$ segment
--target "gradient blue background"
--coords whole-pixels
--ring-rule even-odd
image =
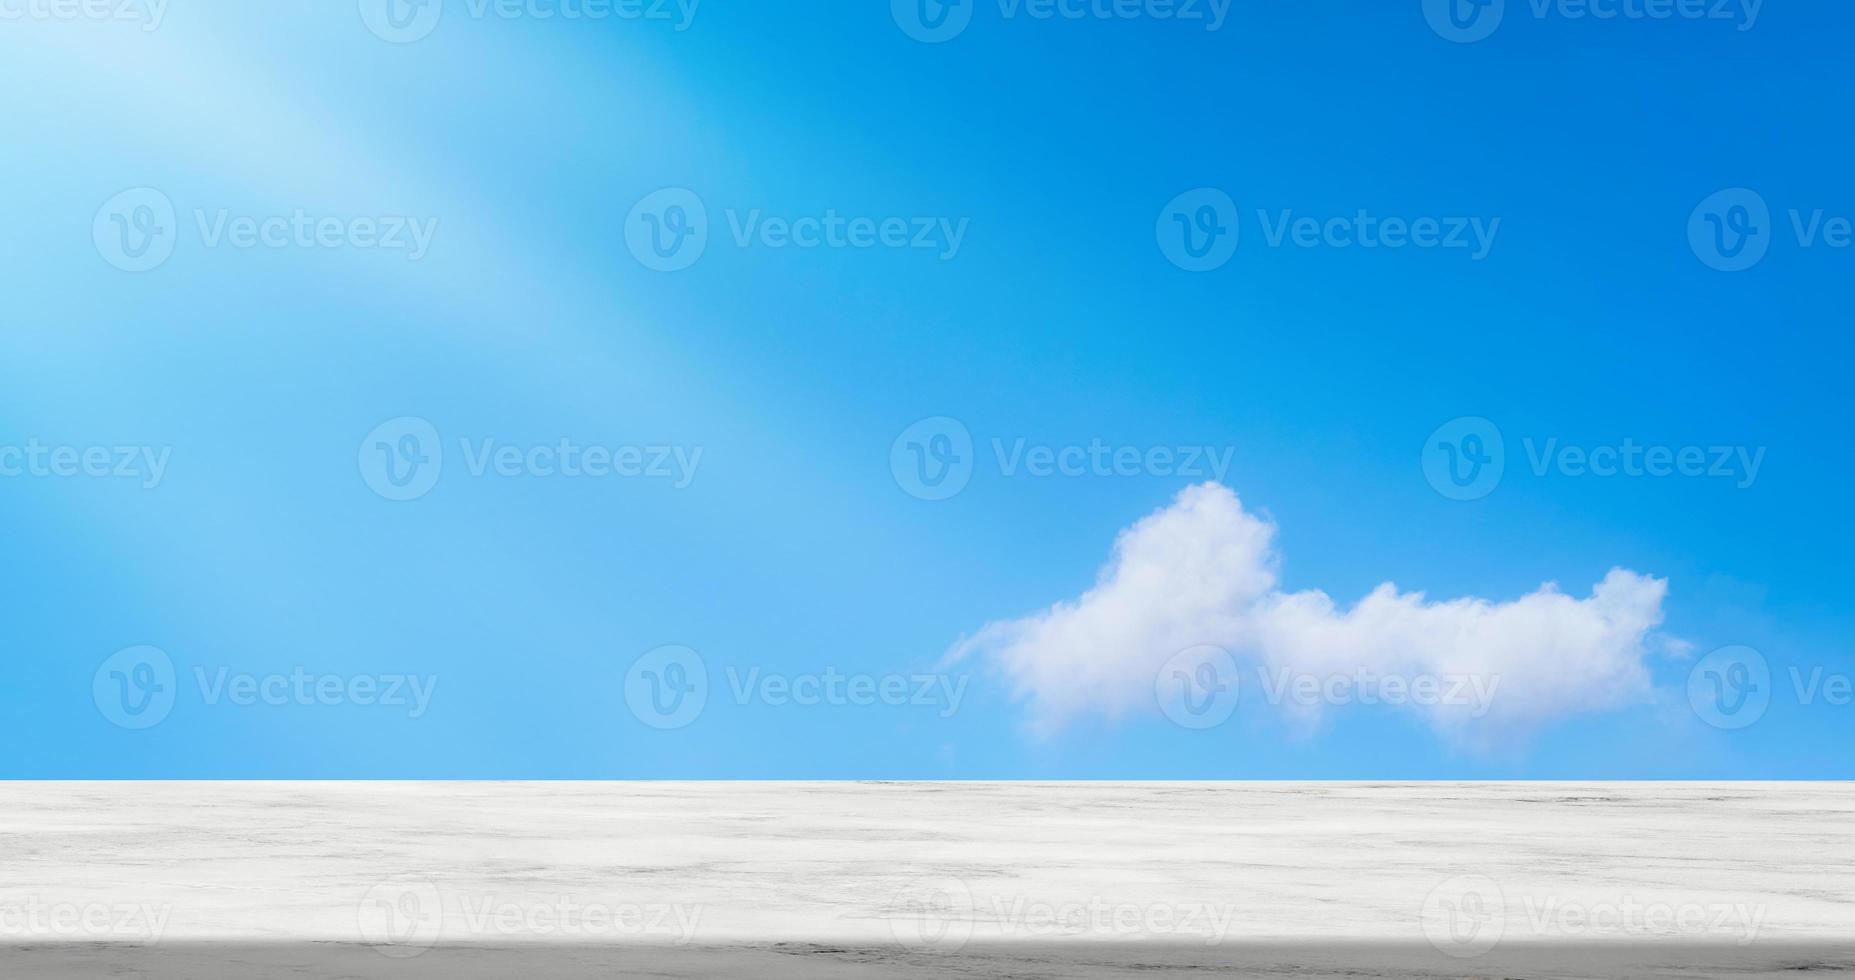
[[[1773,206],[1854,215],[1847,62],[1855,11],[1844,3],[1769,1],[1750,32],[1719,22],[1535,19],[1518,0],[1488,41],[1455,45],[1431,32],[1417,2],[1238,3],[1220,32],[1169,21],[1003,19],[989,2],[957,40],[921,45],[898,29],[887,4],[703,2],[686,32],[662,22],[447,18],[418,44],[382,44],[348,3],[221,3],[172,7],[161,26],[0,22],[0,441],[172,445],[168,478],[154,492],[108,480],[0,479],[0,717],[15,740],[0,773],[12,777],[1796,778],[1854,776],[1855,708],[1776,702],[1752,729],[1720,733],[1688,711],[1684,662],[1656,660],[1657,702],[1579,718],[1493,757],[1454,749],[1407,712],[1339,711],[1307,739],[1266,716],[1190,733],[1155,715],[1034,740],[999,680],[977,676],[961,709],[737,705],[722,694],[726,666],[784,672],[926,671],[964,633],[1075,595],[1090,584],[1117,531],[1173,498],[1179,477],[1004,479],[988,465],[949,502],[915,500],[890,476],[890,441],[917,418],[952,415],[983,441],[1236,446],[1230,486],[1280,524],[1286,584],[1353,600],[1384,579],[1436,596],[1514,597],[1552,579],[1579,595],[1616,564],[1670,579],[1666,629],[1698,646],[1754,645],[1774,664],[1852,673],[1848,303],[1855,253],[1780,241],[1754,270],[1719,274],[1688,249],[1688,214],[1717,189],[1747,185]],[[374,425],[402,414],[428,418],[449,440],[679,442],[705,448],[696,482],[468,479],[453,461],[434,493],[408,504],[381,500],[357,473],[356,447]],[[131,276],[102,261],[90,238],[98,206],[135,186],[159,187],[183,209],[437,216],[438,239],[423,261],[364,251],[206,249],[190,234],[161,269]],[[92,672],[118,648],[158,645],[181,669],[438,674],[438,696],[424,718],[364,707],[204,707],[190,691],[158,728],[121,730],[92,704]],[[1244,210],[1500,217],[1494,253],[1266,248],[1254,224],[1225,268],[1190,275],[1161,256],[1154,217],[1176,193],[1224,187]],[[970,217],[957,260],[912,251],[732,248],[719,214],[728,206],[771,213]],[[1758,482],[1532,477],[1520,438],[1767,447]],[[699,649],[715,677],[708,710],[689,728],[657,732],[626,710],[622,677],[639,654],[667,642]],[[1418,454],[1431,430],[1466,414],[1495,419],[1510,440],[1508,478],[1486,500],[1448,501],[1425,483]],[[657,274],[626,252],[622,223],[636,200],[665,185],[698,190],[716,237],[693,269]]]

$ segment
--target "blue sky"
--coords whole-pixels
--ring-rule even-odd
[[[1707,6],[1599,8],[1507,0],[1490,35],[1467,41],[1419,3],[1228,5],[1217,27],[1145,4],[1046,7],[972,0],[957,36],[926,44],[909,5],[700,3],[565,19],[556,4],[379,9],[369,4],[133,6],[130,21],[66,20],[21,4],[0,25],[4,304],[0,309],[0,606],[9,671],[0,711],[23,741],[0,775],[36,778],[1849,778],[1851,649],[1847,301],[1850,268],[1846,47],[1855,13],[1832,3]],[[1250,611],[1320,589],[1342,616],[1388,581],[1430,624],[1366,650],[1321,646],[1323,677],[1348,661],[1397,674],[1492,662],[1526,710],[1467,735],[1445,710],[1324,701],[1311,713],[1268,702],[1264,672],[1305,666],[1308,632],[1219,618],[1232,595]],[[1513,605],[1556,581],[1574,618],[1613,568],[1664,583],[1649,625],[1600,639],[1560,611],[1492,632],[1457,629],[1449,599]],[[1213,480],[1217,531],[1183,522],[1188,545],[1260,521],[1269,544],[1159,562],[1150,589],[1110,590],[1116,537]],[[1217,725],[1182,724],[1155,692],[1173,655],[1202,646],[1192,662],[1241,675],[1242,701]],[[1027,623],[1060,602],[1085,611],[1079,642],[952,651],[993,624]],[[1584,461],[1635,448],[1700,453],[1689,473],[1595,475]],[[1172,601],[1253,562],[1275,578],[1213,595],[1188,615]],[[1453,485],[1442,445],[1501,461],[1499,481]],[[1181,229],[1219,229],[1235,249],[1192,260]],[[1765,691],[1752,723],[1707,699]]]

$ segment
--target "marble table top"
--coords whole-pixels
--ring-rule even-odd
[[[1670,975],[1838,973],[1855,960],[1855,785],[1836,783],[384,783],[16,783],[0,786],[0,956],[44,975],[103,975],[128,963],[188,976],[299,974],[365,976],[609,975],[617,956],[621,972],[686,975],[1101,975],[1238,966],[1258,975],[1465,975],[1448,969],[1521,969],[1502,957],[1554,955],[1562,975],[1585,975],[1572,960],[1598,956],[1587,975]]]

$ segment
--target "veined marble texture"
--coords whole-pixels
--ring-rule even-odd
[[[17,783],[0,785],[0,973],[11,976],[722,976],[1117,976],[1160,972],[1310,976],[1742,976],[1855,973],[1855,786],[1841,783],[344,783]]]

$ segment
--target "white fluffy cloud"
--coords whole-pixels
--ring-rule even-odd
[[[1032,729],[1047,734],[1080,715],[1115,717],[1156,708],[1155,677],[1179,652],[1207,645],[1227,650],[1243,666],[1243,685],[1287,677],[1352,678],[1356,693],[1358,678],[1474,679],[1491,698],[1406,700],[1438,729],[1467,743],[1489,744],[1527,733],[1557,718],[1647,698],[1650,687],[1646,658],[1666,590],[1666,581],[1615,568],[1582,599],[1565,594],[1551,583],[1510,602],[1468,597],[1437,602],[1385,583],[1348,609],[1320,591],[1280,592],[1274,524],[1245,511],[1233,491],[1209,482],[1185,489],[1173,503],[1121,532],[1095,586],[1078,598],[1022,618],[988,625],[950,650],[949,660],[982,656],[1008,676],[1030,708]],[[1306,703],[1282,696],[1269,700],[1305,721],[1347,700],[1345,696]]]

